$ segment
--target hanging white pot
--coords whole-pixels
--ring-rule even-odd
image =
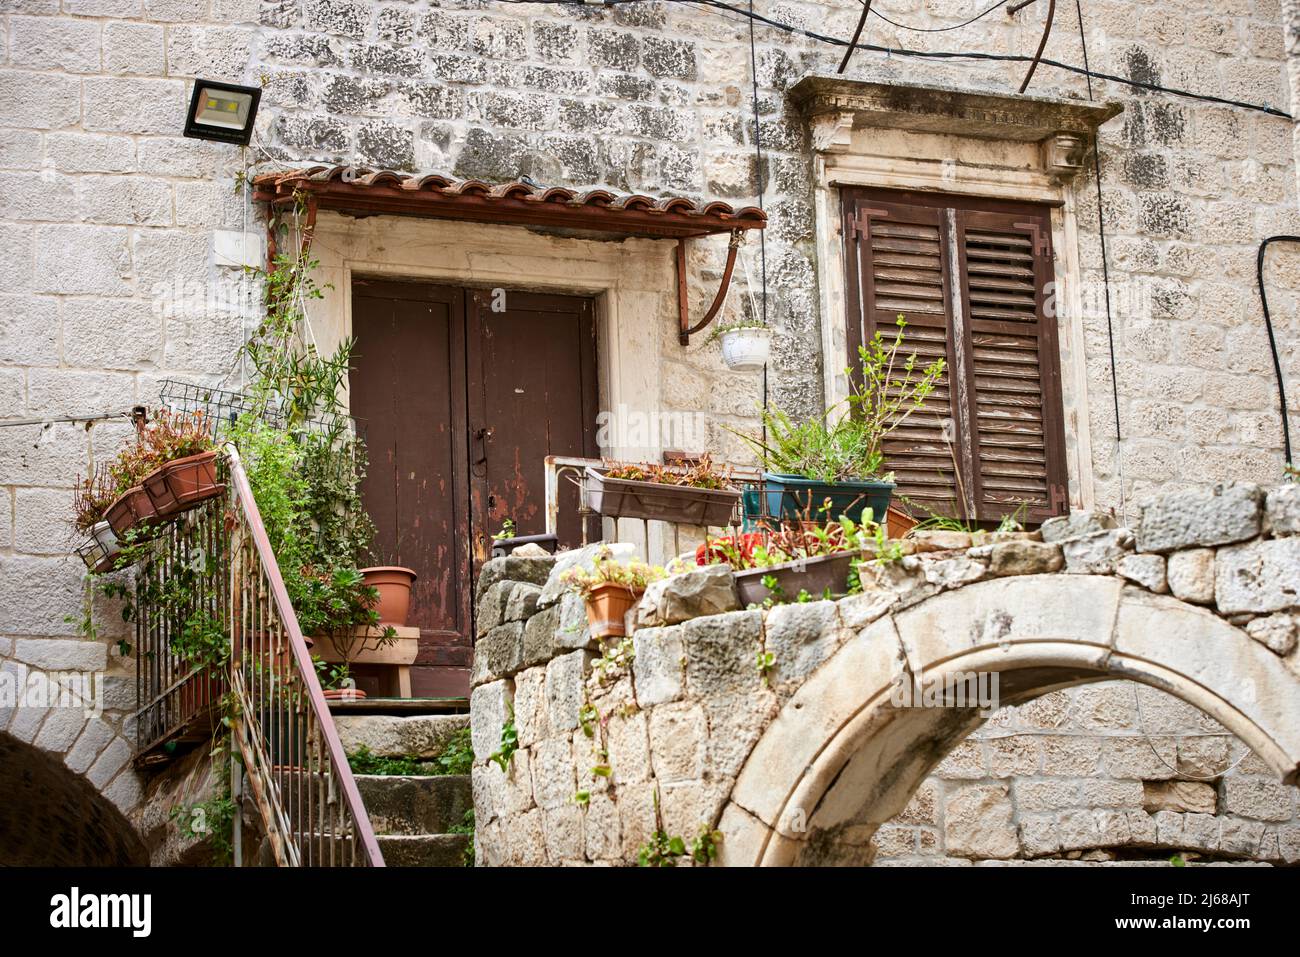
[[[768,360],[770,352],[770,331],[767,327],[750,326],[725,329],[719,333],[723,358],[729,368],[736,371],[749,371],[761,369]]]
[[[75,550],[88,568],[94,571],[103,571],[109,566],[120,550],[119,542],[108,521],[102,521],[95,524],[90,530],[89,537]]]

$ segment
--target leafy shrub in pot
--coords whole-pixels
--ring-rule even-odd
[[[879,517],[886,514],[894,486],[892,473],[886,471],[884,440],[923,406],[946,370],[943,358],[918,369],[917,353],[901,356],[906,322],[900,314],[895,335],[887,341],[879,330],[868,344],[859,347],[861,383],[846,368],[845,372],[852,384],[849,399],[818,416],[796,424],[783,409],[762,409],[763,432],[755,434],[732,430],[760,457],[764,470],[764,492],[750,491],[745,500],[746,517],[756,518],[764,514],[779,519],[799,519],[811,513],[824,517],[844,515],[861,522],[866,508]]]
[[[625,617],[641,596],[650,582],[663,578],[666,574],[665,569],[638,561],[623,563],[616,560],[608,553],[602,553],[593,560],[591,569],[578,566],[570,569],[563,574],[562,581],[585,600],[588,621],[594,636],[600,638],[626,635]]]

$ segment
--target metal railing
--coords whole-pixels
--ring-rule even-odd
[[[241,758],[243,780],[256,805],[277,866],[384,866],[384,861],[350,769],[237,450],[227,444],[224,459],[225,493],[160,530],[137,576],[137,683],[143,705],[137,716],[138,762],[165,761],[179,742],[208,738],[224,714],[229,717],[232,736]],[[228,641],[228,660],[222,666],[192,667],[176,651],[178,640],[193,640],[194,630],[214,622]]]

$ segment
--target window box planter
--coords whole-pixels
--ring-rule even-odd
[[[636,605],[645,590],[635,590],[624,585],[612,582],[608,582],[592,588],[586,600],[586,613],[593,636],[599,639],[610,637],[621,637],[626,635],[625,615]]]
[[[142,526],[157,521],[158,516],[151,499],[142,486],[134,486],[125,492],[109,506],[105,516],[114,534],[120,539],[133,527]]]
[[[609,478],[600,470],[588,466],[583,480],[587,505],[603,517],[654,520],[688,525],[722,527],[732,524],[735,507],[741,493],[734,489],[705,489],[652,482]]]
[[[225,486],[217,481],[216,466],[217,452],[211,451],[167,462],[143,479],[142,484],[159,518],[167,518],[195,507],[203,502],[224,492]]]
[[[847,592],[847,584],[853,561],[859,557],[858,551],[846,551],[841,553],[798,560],[768,567],[736,571],[735,576],[741,606],[760,605],[769,598],[779,598],[786,601],[793,601],[803,589],[816,599],[820,599],[829,587],[833,595],[842,595]],[[776,595],[763,584],[763,579],[769,575],[776,578],[780,592]]]
[[[886,518],[895,483],[869,480],[830,483],[795,475],[763,472],[764,489],[747,489],[744,498],[745,523],[747,528],[764,517],[780,521],[803,521],[808,515],[817,520],[833,520],[845,515],[854,521],[861,523],[865,510],[871,508],[873,520],[878,522]],[[820,511],[826,499],[831,501],[830,512],[824,514]]]
[[[410,593],[414,582],[418,577],[416,572],[409,568],[398,566],[377,566],[360,570],[366,586],[375,588],[379,595],[375,610],[379,613],[380,624],[401,627],[406,626],[409,613]]]
[[[770,330],[765,327],[734,327],[720,332],[719,337],[724,361],[729,369],[736,371],[752,371],[762,369],[768,360],[770,352]]]
[[[93,526],[86,540],[75,549],[77,553],[91,572],[99,573],[111,569],[113,562],[120,550],[117,538],[108,521],[100,521]]]

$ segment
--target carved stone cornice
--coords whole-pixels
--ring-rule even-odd
[[[852,130],[875,128],[961,135],[996,140],[1045,143],[1045,155],[1068,167],[1090,143],[1098,127],[1124,109],[1117,102],[1095,103],[1080,100],[962,90],[949,87],[847,79],[839,76],[807,75],[790,88],[789,97],[809,121],[814,147],[819,152],[842,152],[849,149]]]

